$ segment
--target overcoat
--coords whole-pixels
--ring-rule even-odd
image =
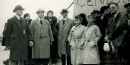
[[[30,27],[32,37],[31,35],[32,38],[30,39],[34,41],[34,44],[32,48],[32,58],[37,59],[46,59],[50,58],[50,45],[52,42],[53,41],[54,41],[52,32],[51,27],[48,21],[43,18],[41,20],[38,18],[35,20],[33,20]]]
[[[129,36],[130,32],[130,27],[128,23],[129,23],[129,19],[128,14],[123,14],[123,16],[119,19],[121,19],[120,24],[119,26],[113,34],[113,39],[118,41],[116,42],[121,44],[119,45],[118,46],[118,51],[122,57],[123,56],[125,58],[127,58],[129,55],[128,51],[125,51],[129,49],[129,43],[130,39],[129,41],[130,35]]]
[[[86,27],[85,34],[85,41],[83,45],[84,49],[81,50],[81,63],[84,64],[99,64],[100,63],[99,54],[98,47],[97,43],[101,36],[101,33],[99,27],[96,25],[92,25],[88,27]]]
[[[80,50],[82,46],[83,42],[84,44],[84,38],[85,40],[84,36],[85,38],[84,33],[86,27],[80,24],[80,25],[77,26],[73,26],[69,34],[68,39],[69,43],[71,47],[71,62],[73,65],[77,65],[80,64],[81,58],[80,53],[81,55],[81,50]]]
[[[9,19],[8,20],[4,29],[3,34],[4,39],[3,42],[4,40],[4,45],[10,48],[10,59],[13,60],[27,60],[28,56],[27,58],[28,52],[27,48],[28,50],[28,40],[29,28],[28,28],[26,23],[23,18],[19,19],[15,16]]]
[[[59,31],[58,34],[58,51],[60,57],[62,55],[60,54],[65,54],[66,52],[66,42],[69,35],[70,29],[72,28],[73,24],[73,20],[72,20],[68,18],[67,18],[64,24],[63,21],[64,20],[60,20],[58,24]]]

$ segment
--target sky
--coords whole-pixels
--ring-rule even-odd
[[[48,10],[53,10],[54,11],[54,15],[58,17],[60,17],[60,11],[65,8],[66,8],[71,4],[73,0],[0,0],[0,37],[2,34],[2,30],[3,32],[4,25],[8,18],[12,17],[14,14],[13,12],[12,12],[15,6],[18,5],[22,5],[25,9],[24,13],[30,13],[31,14],[31,18],[34,19],[37,17],[36,12],[38,9],[42,9],[45,10],[45,14]],[[73,18],[73,8],[72,6],[69,10],[69,17],[72,18]]]

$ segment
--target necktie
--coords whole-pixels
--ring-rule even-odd
[[[40,24],[43,24],[42,20],[40,20]]]
[[[22,18],[21,16],[19,20],[20,22],[21,24],[22,22]]]
[[[40,40],[42,38],[43,32],[42,25],[43,23],[41,19],[40,22],[41,25],[40,30]]]
[[[65,24],[65,20],[63,20],[63,26]]]

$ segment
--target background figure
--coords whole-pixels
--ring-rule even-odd
[[[108,6],[102,6],[100,10],[101,18],[100,18],[102,22],[102,28],[103,26],[102,32],[102,36],[98,43],[100,56],[101,61],[101,65],[102,63],[103,65],[109,63],[110,59],[109,60],[110,54],[105,51],[104,50],[103,48],[105,43],[106,43],[108,42],[104,39],[105,37],[105,32],[107,28],[106,29],[108,22],[109,17],[110,19],[109,13],[110,15],[110,10]]]
[[[94,18],[95,21],[94,21],[96,24],[100,29],[102,34],[103,34],[103,23],[101,19],[101,14],[99,10],[93,10],[91,14]]]
[[[25,13],[23,17],[24,17],[26,23],[29,30],[29,32],[27,33],[31,34],[29,27],[30,27],[32,19],[30,18],[30,14],[29,13]],[[28,60],[27,64],[30,65],[32,65],[32,47],[28,46]],[[29,37],[28,38],[29,40]]]
[[[24,18],[28,25],[29,24],[30,26],[32,19],[30,18],[30,14],[29,13],[25,13],[23,17],[24,17]]]
[[[105,34],[104,33],[103,21],[101,19],[101,14],[99,10],[93,10],[91,14],[94,18],[94,21],[96,25],[100,28],[101,32],[101,34]]]
[[[92,15],[89,15],[87,19],[88,20],[88,24],[85,30],[85,34],[84,32],[85,36],[85,41],[82,47],[81,54],[81,56],[82,60],[81,58],[82,64],[81,62],[82,65],[91,64],[100,64],[100,60],[99,56],[98,47],[97,45],[99,38],[100,40],[101,34],[99,27],[94,23],[94,19]]]
[[[97,45],[98,45],[99,54],[100,56],[100,60],[103,60],[102,59],[103,55],[102,57],[103,49],[104,42],[105,30],[103,20],[101,18],[102,13],[98,10],[93,10],[91,14],[94,18],[94,21],[96,24],[100,29],[102,36],[99,40]],[[105,20],[105,22],[106,22],[106,21]],[[103,61],[101,61],[101,62],[102,62]]]
[[[31,35],[32,38],[30,39],[31,41],[30,42],[30,46],[32,46],[32,58],[33,58],[36,65],[42,65],[40,64],[47,65],[48,65],[50,58],[50,46],[52,43],[54,41],[52,32],[51,27],[48,21],[44,19],[44,11],[42,10],[38,10],[37,12],[38,18],[32,21],[30,28],[31,30],[32,35],[31,33],[32,37]]]
[[[58,53],[62,61],[62,65],[66,65],[66,61],[67,61],[67,65],[70,65],[71,64],[70,55],[70,47],[68,43],[67,42],[67,37],[68,39],[69,32],[73,25],[73,21],[72,20],[68,18],[68,11],[64,9],[63,9],[61,13],[61,14],[63,17],[58,24],[59,31],[58,34]]]
[[[84,33],[85,27],[87,24],[86,20],[87,22],[85,14],[81,14],[75,17],[75,23],[74,21],[75,24],[70,31],[68,38],[69,43],[71,47],[71,61],[72,65],[79,65],[81,60],[80,58],[82,57],[79,55],[81,55],[81,51],[80,51],[82,43],[83,45],[84,39]]]
[[[58,56],[58,32],[57,19],[54,15],[54,12],[50,10],[47,12],[47,16],[44,18],[48,20],[51,26],[52,31],[54,39],[54,41],[52,45],[51,46],[51,63],[54,64],[57,62]]]
[[[129,49],[130,49],[129,45],[130,46],[129,42],[130,44],[130,39],[129,41],[130,37],[130,3],[128,3],[124,5],[124,8],[126,8],[126,12],[125,17],[122,18],[126,21],[126,22],[128,25],[127,29],[127,33],[124,40],[123,45],[124,43],[122,50],[122,52],[121,53],[126,62],[126,64],[129,64],[130,62],[130,58],[128,57],[130,54],[129,55],[128,51],[125,51]]]
[[[3,44],[8,48],[10,49],[10,53],[9,64],[12,65],[24,65],[26,62],[28,58],[27,55],[28,57],[28,32],[26,31],[29,31],[25,22],[23,18],[22,19],[23,10],[24,10],[22,6],[21,5],[17,5],[14,9],[13,11],[16,15],[12,17],[9,19],[8,20],[6,24],[6,26],[3,32],[4,40],[3,39],[4,43]]]

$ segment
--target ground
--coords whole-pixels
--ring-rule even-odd
[[[0,65],[4,65],[3,62],[4,61],[8,59],[9,57],[9,50],[4,50],[5,48],[3,45],[2,47],[0,42]]]

